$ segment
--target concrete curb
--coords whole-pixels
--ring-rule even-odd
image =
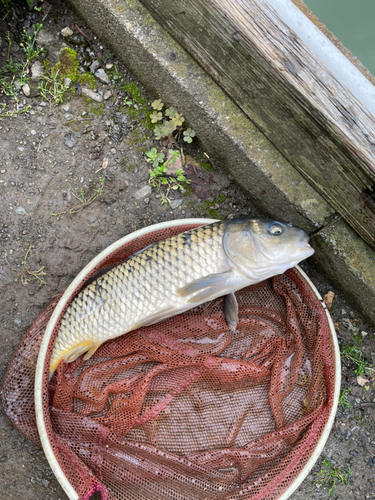
[[[136,78],[147,90],[170,106],[174,106],[184,116],[194,129],[203,147],[215,164],[225,169],[251,197],[254,203],[267,215],[290,221],[310,232],[322,226],[324,221],[335,212],[333,208],[312,188],[201,68],[153,19],[145,8],[136,0],[68,0],[72,6],[92,29],[125,64]],[[317,250],[315,262],[348,295],[367,318],[375,324],[375,254],[345,223],[341,222],[332,226],[314,238],[312,243]]]

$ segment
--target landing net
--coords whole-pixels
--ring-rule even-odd
[[[59,465],[81,499],[88,499],[96,491],[100,491],[103,499],[120,500],[172,499],[177,500],[239,499],[266,500],[277,499],[296,479],[314,451],[332,411],[336,369],[333,343],[327,318],[319,300],[298,270],[292,270],[236,293],[239,306],[239,321],[235,333],[229,330],[223,314],[224,306],[220,298],[153,326],[143,328],[103,344],[91,359],[85,362],[81,358],[70,364],[62,364],[48,384],[48,365],[59,323],[55,326],[45,363],[43,387],[43,408],[49,441]],[[6,414],[15,426],[35,444],[40,445],[35,416],[34,397],[35,367],[44,331],[59,298],[56,298],[39,317],[23,339],[8,370],[3,387],[3,403]],[[195,227],[186,225],[152,232],[126,244],[101,261],[75,291],[73,297],[98,273],[120,263],[133,253],[156,241]]]

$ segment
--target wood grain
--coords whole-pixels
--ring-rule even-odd
[[[365,241],[375,248],[375,215],[371,204],[363,202],[362,191],[372,194],[375,184],[375,119],[368,111],[279,17],[272,7],[264,0],[140,0],[163,27],[193,56],[300,173],[343,217],[361,236]]]

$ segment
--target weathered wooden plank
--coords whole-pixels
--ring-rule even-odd
[[[363,106],[280,18],[270,5],[264,0],[140,0],[158,21],[205,69],[273,143],[290,162],[371,246],[375,249],[375,214],[371,204],[363,201],[363,192],[371,193],[375,185],[375,119]]]

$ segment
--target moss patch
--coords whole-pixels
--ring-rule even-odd
[[[202,211],[204,215],[205,215],[211,218],[224,220],[225,216],[221,215],[217,209],[216,207],[226,201],[226,196],[222,194],[220,194],[217,200],[215,198],[213,201],[205,200],[202,204],[198,205],[198,209]]]
[[[89,103],[90,103],[89,112],[96,116],[97,117],[103,115],[105,112],[105,107],[104,103],[100,103],[92,104],[92,100],[90,99],[88,99]]]
[[[96,81],[94,76],[90,73],[85,73],[83,74],[79,74],[76,81],[83,87],[84,87],[88,88],[92,90],[96,89]]]
[[[122,88],[124,90],[128,93],[130,98],[132,102],[132,106],[126,106],[121,108],[121,111],[129,115],[133,119],[140,118],[144,117],[145,125],[149,130],[153,129],[153,125],[151,122],[150,116],[153,110],[151,110],[148,106],[147,98],[143,96],[142,90],[137,84],[136,82],[131,82],[123,85]]]
[[[57,72],[60,80],[69,77],[73,83],[76,82],[79,76],[79,62],[77,58],[77,53],[74,49],[68,48],[64,48],[58,57],[58,63],[54,66],[53,71],[56,75]]]

